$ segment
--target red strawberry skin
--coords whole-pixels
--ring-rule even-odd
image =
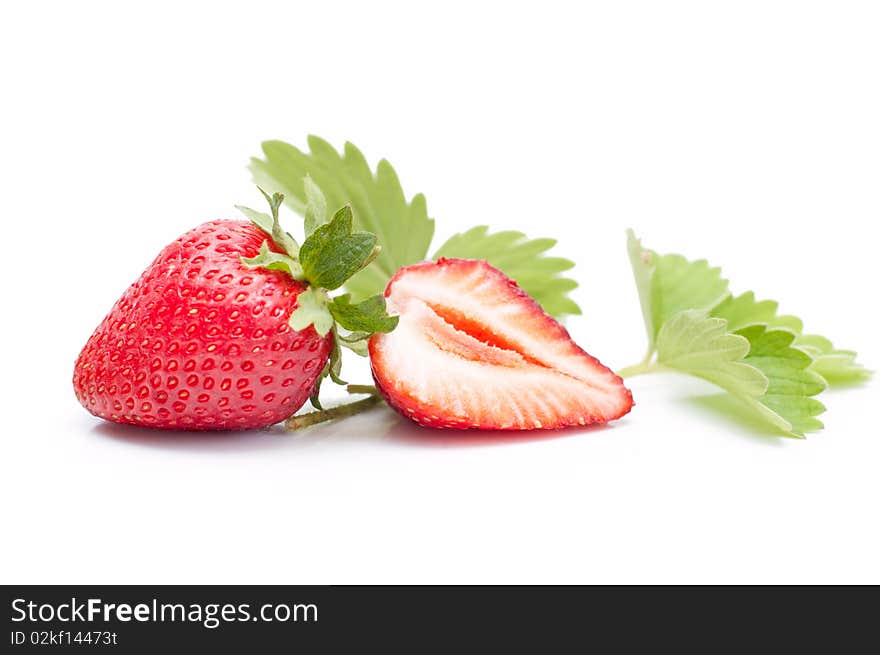
[[[400,269],[389,283],[385,291],[389,313],[400,316],[398,327],[390,334],[376,334],[368,344],[375,383],[387,402],[402,415],[428,427],[504,430],[550,429],[607,422],[625,415],[633,406],[632,396],[619,377],[574,343],[566,330],[502,272],[483,261],[444,258]]]
[[[331,350],[332,336],[320,337],[312,327],[296,333],[287,322],[305,285],[281,272],[243,266],[239,257],[254,257],[267,236],[255,226],[243,221],[218,220],[198,226],[167,246],[134,284],[119,299],[85,345],[76,362],[72,381],[77,398],[90,413],[109,421],[164,429],[217,430],[261,428],[282,421],[301,407],[312,392]],[[269,239],[271,250],[282,251]]]

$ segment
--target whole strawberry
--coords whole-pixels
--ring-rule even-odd
[[[269,199],[272,216],[241,207],[252,222],[220,220],[202,224],[169,244],[119,299],[85,345],[76,362],[73,379],[76,396],[89,413],[110,421],[165,429],[214,430],[260,428],[289,418],[311,397],[315,405],[321,380],[328,375],[339,382],[339,326],[366,331],[363,340],[377,329],[391,330],[397,324],[384,313],[384,303],[353,305],[346,296],[331,299],[326,290],[338,288],[348,277],[370,263],[377,251],[375,235],[351,231],[351,209],[343,207],[328,223],[313,214],[310,232],[302,247],[278,225],[278,209],[284,197],[277,193]]]

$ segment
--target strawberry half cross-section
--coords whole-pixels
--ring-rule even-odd
[[[389,283],[385,292],[389,314],[400,316],[397,328],[391,333],[374,335],[368,344],[374,380],[388,403],[404,416],[429,427],[511,430],[546,429],[602,423],[624,416],[633,406],[632,395],[617,375],[575,344],[566,330],[502,272],[482,260],[442,259],[400,269]]]

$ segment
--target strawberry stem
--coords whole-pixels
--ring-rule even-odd
[[[296,430],[320,423],[328,421],[352,416],[372,408],[381,402],[381,398],[377,395],[370,395],[365,398],[353,402],[322,410],[291,417],[285,421],[285,427],[289,430]]]
[[[351,394],[361,394],[378,395],[378,391],[374,385],[367,385],[349,384],[346,388],[347,392]]]

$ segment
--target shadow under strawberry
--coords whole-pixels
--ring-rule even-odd
[[[386,431],[385,437],[394,443],[417,447],[449,449],[493,447],[567,439],[589,435],[599,436],[617,426],[612,423],[595,424],[588,426],[577,426],[548,430],[526,430],[522,431],[433,428],[421,426],[400,416]]]
[[[279,426],[272,426],[256,430],[214,431],[158,430],[148,427],[107,422],[101,422],[94,425],[92,433],[102,438],[128,445],[153,449],[175,451],[189,451],[203,453],[237,453],[275,450],[286,447],[285,441],[291,434]]]

